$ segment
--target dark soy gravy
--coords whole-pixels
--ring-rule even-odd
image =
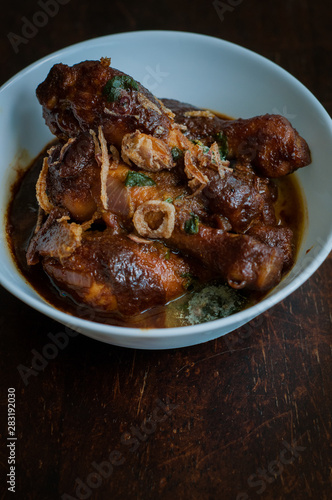
[[[35,193],[35,187],[46,151],[51,146],[48,145],[17,180],[12,188],[12,198],[8,208],[7,217],[7,235],[12,254],[21,273],[30,284],[45,300],[58,309],[75,316],[92,321],[113,325],[141,328],[157,328],[183,326],[191,324],[185,313],[188,309],[188,302],[194,296],[195,291],[187,292],[180,298],[165,306],[156,307],[131,318],[124,317],[117,313],[103,313],[76,301],[74,296],[60,289],[44,272],[41,263],[29,267],[26,261],[26,252],[36,224],[38,212],[38,205]],[[280,222],[291,228],[294,233],[296,249],[299,248],[305,224],[305,207],[300,187],[296,177],[293,173],[292,175],[275,180],[278,187],[279,194],[276,206],[276,214]],[[249,292],[241,293],[242,309],[251,306],[263,298],[266,293]]]

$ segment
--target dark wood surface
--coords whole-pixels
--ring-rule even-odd
[[[60,338],[63,327],[29,308],[4,290],[0,289],[1,403],[0,498],[49,500],[69,498],[116,499],[267,499],[327,499],[332,497],[331,474],[331,411],[332,407],[331,310],[331,291],[332,261],[331,256],[305,284],[288,298],[249,324],[224,337],[199,346],[167,351],[137,351],[103,344],[83,336],[62,336],[62,342],[69,344],[57,351],[44,347],[51,343],[50,333]],[[163,0],[156,2],[63,0],[58,13],[15,53],[8,39],[8,33],[22,34],[23,18],[31,20],[40,7],[37,1],[2,3],[0,19],[1,35],[0,83],[39,58],[70,44],[94,37],[118,32],[146,29],[174,29],[208,34],[243,45],[278,63],[307,86],[332,114],[332,21],[330,1],[286,0],[277,2],[253,0],[224,1],[229,7],[221,20],[212,2]],[[7,491],[7,387],[15,387],[17,403],[16,494]],[[23,366],[34,369],[24,381],[19,371]],[[44,351],[50,359],[36,359]]]

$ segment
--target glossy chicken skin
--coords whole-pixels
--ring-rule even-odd
[[[27,254],[28,265],[34,265],[41,261],[46,272],[61,288],[72,294],[75,298],[100,311],[116,311],[126,315],[134,315],[150,307],[161,305],[185,293],[188,282],[188,276],[193,274],[206,279],[207,273],[172,251],[160,242],[145,240],[121,230],[118,232],[109,227],[103,231],[84,231],[82,225],[72,222],[65,209],[55,208],[50,213],[39,230],[31,240]]]
[[[162,305],[186,292],[188,276],[192,271],[190,265],[180,256],[168,251],[163,244],[155,242],[139,243],[124,235],[113,235],[109,228],[101,233],[92,231],[85,233],[81,245],[69,256],[60,262],[57,258],[47,257],[43,259],[43,266],[48,275],[58,283],[58,285],[86,304],[98,310],[109,312],[117,311],[126,316],[133,315],[155,306]]]
[[[204,114],[199,115],[198,108],[175,100],[163,99],[164,104],[175,113],[175,120],[188,128],[185,134],[191,139],[198,138],[211,145],[220,131],[227,137],[229,159],[235,158],[244,162],[250,162],[258,175],[272,178],[283,176],[309,164],[311,160],[310,151],[306,142],[292,126],[287,119],[279,115],[264,115],[246,119],[225,120],[216,116]]]
[[[81,132],[87,132],[91,129],[95,130],[102,125],[107,142],[120,148],[122,140],[125,134],[139,130],[161,138],[167,136],[172,121],[159,101],[146,89],[138,82],[133,81],[132,87],[128,85],[119,91],[119,96],[115,101],[111,102],[104,90],[107,83],[115,77],[128,76],[120,71],[110,67],[110,59],[104,58],[100,61],[86,61],[70,67],[63,64],[57,64],[53,66],[44,82],[39,85],[36,92],[40,103],[43,107],[43,116],[52,133],[63,140],[76,136]]]

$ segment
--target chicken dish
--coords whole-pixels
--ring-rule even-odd
[[[295,261],[296,241],[292,224],[277,211],[282,183],[290,173],[309,164],[311,160],[307,144],[284,116],[268,114],[247,119],[227,119],[207,110],[171,99],[158,99],[133,78],[111,67],[109,58],[103,58],[99,61],[85,61],[71,67],[63,64],[53,66],[44,82],[37,87],[37,94],[46,123],[57,139],[48,149],[44,157],[35,187],[38,206],[33,232],[24,251],[28,268],[41,267],[58,291],[74,302],[113,318],[125,318],[127,322],[146,311],[162,307],[195,290],[202,291],[207,284],[213,296],[219,284],[241,303],[241,297],[264,293],[276,286]]]

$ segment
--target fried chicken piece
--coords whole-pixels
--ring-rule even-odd
[[[77,137],[82,131],[87,132],[91,129],[97,131],[98,127],[102,126],[107,142],[121,148],[122,139],[125,134],[133,133],[137,130],[161,138],[166,137],[173,121],[172,114],[147,90],[141,84],[119,70],[110,67],[110,59],[102,57],[101,61],[85,61],[70,67],[64,64],[57,64],[52,67],[46,79],[38,87],[36,93],[40,103],[43,107],[43,116],[52,133],[61,139],[66,140],[71,137]]]
[[[292,126],[287,119],[279,115],[272,115],[268,114],[247,119],[225,120],[211,114],[206,115],[203,110],[200,114],[198,108],[169,99],[163,99],[164,104],[174,112],[176,122],[187,127],[185,133],[189,139],[200,139],[209,146],[215,141],[218,133],[222,132],[227,137],[228,147],[228,159],[236,158],[246,163],[250,162],[258,175],[272,178],[283,176],[309,164],[311,160],[310,150],[306,142]]]
[[[133,315],[155,306],[163,305],[185,293],[188,280],[187,276],[194,272],[196,276],[201,271],[192,268],[184,258],[170,251],[161,243],[151,241],[144,243],[135,241],[124,235],[113,235],[109,228],[102,232],[89,231],[84,234],[81,246],[74,251],[71,256],[61,261],[48,257],[44,257],[43,262],[44,269],[60,288],[68,291],[73,297],[98,310],[108,312],[118,312],[127,316]]]
[[[70,218],[65,210],[58,208],[53,208],[46,220],[37,233],[31,240],[27,252],[27,261],[28,265],[33,265],[39,262],[39,257],[42,256],[54,257],[60,261],[70,256],[81,244],[83,230],[81,225],[68,222]]]
[[[294,261],[294,248],[293,233],[291,229],[287,227],[275,225],[276,226],[264,225],[252,225],[246,234],[252,236],[263,243],[273,248],[276,247],[282,251],[284,263],[283,267],[283,271],[287,270],[293,265]]]
[[[53,147],[49,151],[48,160],[48,169],[46,179],[46,188],[49,199],[53,206],[64,208],[68,211],[73,219],[79,222],[83,222],[89,220],[93,215],[100,203],[100,167],[97,162],[95,156],[95,149],[92,136],[88,133],[81,133],[78,137],[71,139],[65,144],[59,144]]]
[[[40,260],[45,271],[60,288],[68,292],[77,300],[100,311],[115,312],[130,316],[156,306],[163,305],[185,293],[189,277],[193,274],[204,280],[211,278],[210,274],[170,249],[161,242],[143,239],[124,231],[120,234],[108,227],[104,231],[88,230],[88,224],[77,224],[71,221],[67,211],[54,207],[31,241],[27,253],[27,261],[29,265],[36,265]]]
[[[287,119],[279,115],[271,115],[268,114],[245,120],[241,119],[231,121],[223,127],[223,132],[227,138],[229,146],[229,156],[232,158],[237,158],[250,161],[256,172],[260,175],[271,178],[286,175],[300,168],[308,165],[311,161],[310,151],[306,142],[291,125]]]
[[[222,215],[227,218],[231,225],[231,229],[235,232],[240,233],[245,233],[253,223],[260,223],[274,225],[276,221],[274,206],[277,196],[277,188],[273,185],[269,179],[259,177],[253,173],[252,169],[247,165],[236,164],[233,169],[226,169],[222,177],[216,172],[210,169],[205,171],[209,179],[209,184],[204,188],[203,193],[208,199],[210,209],[213,213]]]

